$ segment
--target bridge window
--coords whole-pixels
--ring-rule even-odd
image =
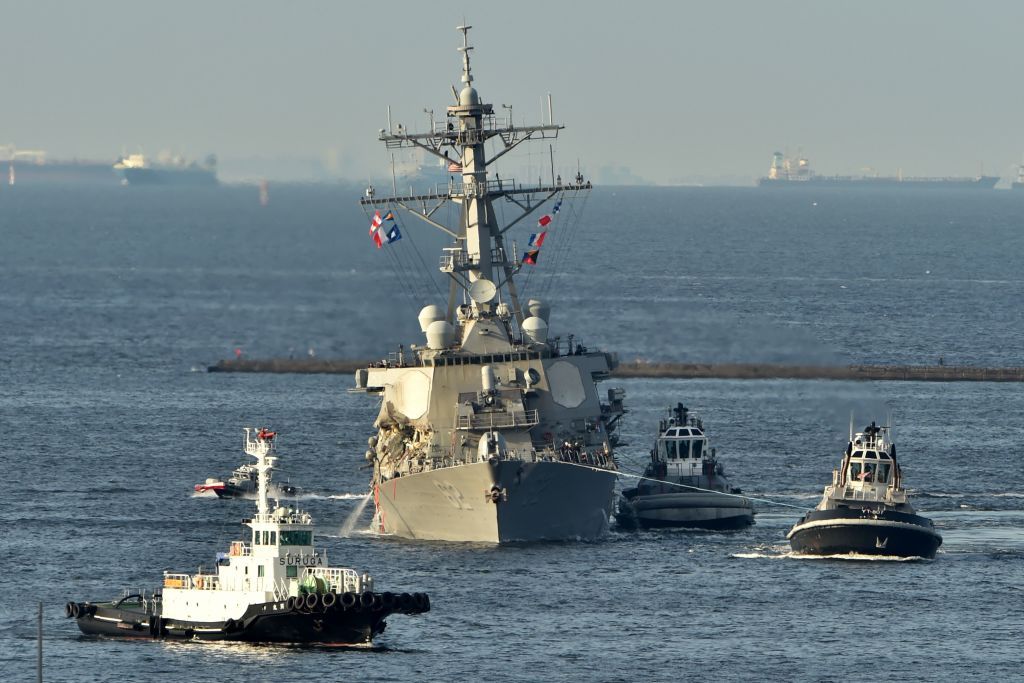
[[[294,565],[288,565],[286,568],[286,578],[297,578],[298,572],[298,566]]]
[[[281,531],[280,536],[281,545],[289,546],[290,545],[312,545],[312,531]]]
[[[879,483],[887,483],[889,478],[890,468],[890,464],[884,462],[878,464],[877,477],[876,481]]]
[[[276,545],[277,543],[277,532],[275,531],[271,531],[270,534],[270,545]]]

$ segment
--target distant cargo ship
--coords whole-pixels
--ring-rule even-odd
[[[815,174],[806,157],[787,158],[780,152],[775,152],[768,176],[759,179],[758,185],[762,187],[799,187],[803,186],[826,187],[888,187],[934,189],[992,189],[999,180],[997,176],[953,177],[905,177],[901,175],[893,176],[827,176]]]
[[[212,186],[218,183],[216,172],[216,158],[211,154],[204,163],[188,162],[179,157],[165,163],[152,163],[143,154],[131,154],[120,158],[113,168],[122,179],[123,184],[134,185],[167,185]]]
[[[1016,190],[1020,190],[1024,189],[1024,165],[1020,165],[1018,168],[1018,173],[1016,179],[1012,183],[1012,189]]]
[[[56,161],[47,159],[47,152],[40,150],[19,150],[12,146],[0,146],[0,172],[6,171],[6,181],[8,185],[67,184],[94,183],[116,184],[117,177],[111,168],[109,161],[94,161],[76,160]]]

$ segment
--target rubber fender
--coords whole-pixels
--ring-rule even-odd
[[[371,591],[366,591],[361,594],[359,601],[362,607],[369,608],[373,606],[374,600],[374,595]]]
[[[324,608],[328,609],[332,607],[336,604],[337,600],[337,595],[333,592],[329,592],[324,594],[321,600]]]
[[[296,608],[296,603],[297,599],[296,596],[289,596],[287,599],[285,604],[288,611],[294,611]]]
[[[81,607],[82,607],[81,603],[71,603],[71,616],[77,619],[82,616]]]
[[[233,618],[228,618],[225,622],[222,628],[223,632],[229,632],[235,630],[237,624]]]
[[[64,610],[65,612],[65,618],[69,618],[73,617],[74,603],[69,601],[65,606]]]
[[[384,603],[381,594],[373,593],[372,610],[376,612],[384,610]]]
[[[356,606],[359,602],[359,597],[356,593],[350,592],[346,592],[341,595],[341,605],[346,609],[350,609]]]
[[[408,593],[401,593],[398,599],[398,605],[402,612],[408,613],[415,609],[415,601],[412,595]]]
[[[381,600],[382,608],[385,609],[390,610],[394,609],[397,603],[397,597],[394,593],[390,592],[384,592],[381,596]]]
[[[414,593],[413,598],[418,612],[426,612],[430,610],[430,603],[429,596],[425,593]]]
[[[320,601],[318,593],[309,593],[305,598],[304,603],[306,608],[310,610],[314,609],[318,606]]]

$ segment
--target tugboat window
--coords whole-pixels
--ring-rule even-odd
[[[286,569],[286,578],[297,578],[298,572],[298,567],[295,565],[288,565]]]
[[[850,464],[848,480],[853,481],[859,481],[861,472],[861,463],[857,462]]]
[[[890,463],[882,463],[878,464],[877,477],[876,481],[880,483],[887,483],[889,474],[890,467]]]
[[[281,531],[280,538],[281,545],[312,545],[312,532],[308,531]]]
[[[270,534],[270,545],[276,545],[277,543],[277,537],[276,539],[277,532],[275,531],[271,531]]]

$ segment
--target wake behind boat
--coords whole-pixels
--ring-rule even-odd
[[[724,475],[724,467],[718,462],[716,451],[708,447],[708,440],[701,420],[691,415],[681,402],[670,411],[671,416],[661,420],[655,447],[651,452],[651,459],[638,486],[623,490],[616,511],[616,520],[623,528],[682,527],[716,529],[738,529],[754,524],[754,515],[751,501],[739,495],[741,490],[733,487]]]
[[[110,602],[67,602],[65,616],[75,618],[82,633],[91,635],[237,641],[342,644],[366,644],[385,629],[385,618],[394,613],[416,614],[430,610],[427,594],[375,592],[373,578],[349,568],[329,566],[325,549],[314,547],[313,520],[308,513],[289,507],[270,507],[268,496],[269,474],[275,459],[270,440],[254,438],[250,428],[245,428],[244,452],[255,458],[259,484],[256,516],[242,522],[251,529],[250,541],[232,541],[229,553],[219,553],[215,570],[192,573],[164,573],[162,592],[131,594]]]
[[[888,426],[878,426],[873,422],[863,431],[851,435],[840,469],[833,471],[832,484],[825,488],[822,500],[816,508],[808,512],[786,535],[794,552],[815,555],[838,555],[853,554],[933,558],[942,541],[931,520],[918,515],[910,503],[902,483],[902,473],[896,459],[895,444],[890,441]]]
[[[387,253],[404,246],[398,216],[411,215],[448,234],[454,241],[441,255],[440,269],[449,280],[447,305],[425,305],[418,318],[426,341],[356,373],[356,390],[380,396],[380,409],[365,458],[373,465],[373,490],[378,530],[405,538],[496,543],[519,541],[599,538],[608,529],[617,467],[613,456],[616,422],[624,412],[621,390],[610,390],[604,403],[595,383],[608,377],[617,360],[612,355],[586,348],[572,337],[549,339],[549,307],[537,299],[521,303],[516,274],[544,262],[542,244],[568,238],[577,213],[562,203],[589,189],[581,174],[566,183],[553,172],[549,184],[523,184],[490,168],[497,159],[527,140],[553,139],[562,127],[550,119],[546,125],[514,125],[510,116],[502,121],[474,88],[467,25],[463,32],[462,87],[442,122],[430,118],[430,131],[413,134],[399,124],[379,133],[388,149],[415,148],[441,159],[451,174],[447,187],[407,196],[377,197],[371,186],[361,204],[373,212],[369,235]],[[520,254],[507,232],[533,213],[537,217],[529,248]],[[450,201],[460,207],[457,226],[442,225],[440,208]],[[559,251],[551,250],[551,263],[556,265]],[[553,200],[549,214],[538,209]]]

